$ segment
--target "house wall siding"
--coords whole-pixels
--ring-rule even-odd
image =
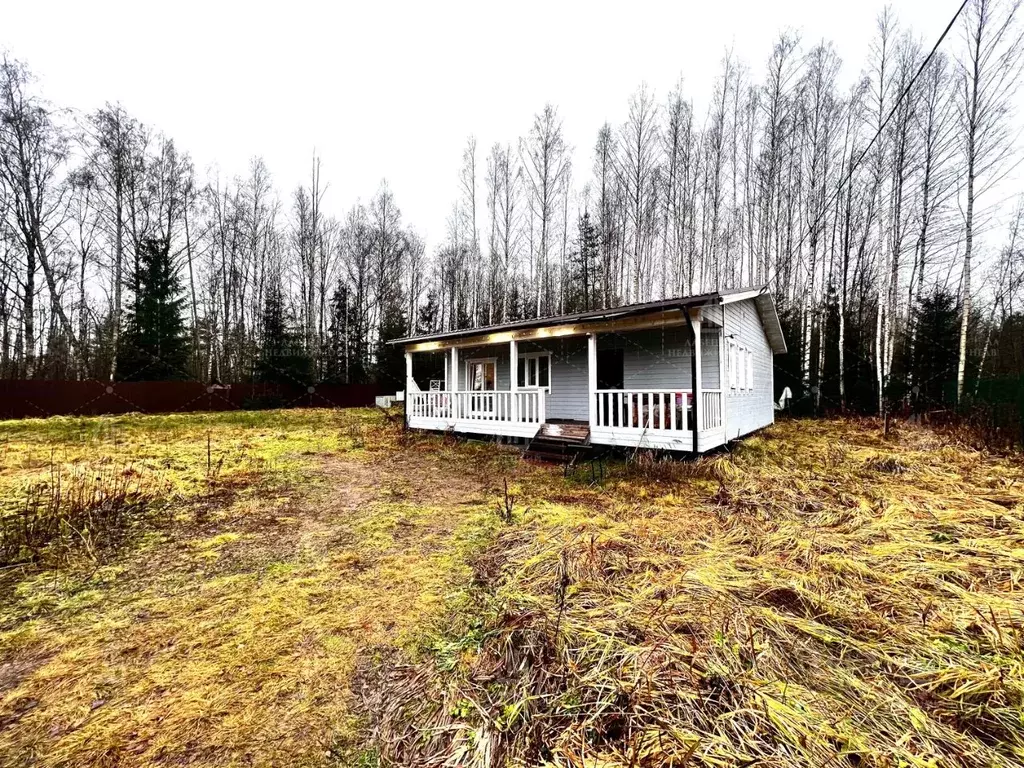
[[[510,387],[509,364],[509,346],[505,345],[482,346],[462,348],[458,349],[458,391],[464,391],[468,390],[467,373],[467,361],[474,359],[483,359],[494,358],[496,362],[496,387],[498,391],[508,391]],[[449,368],[450,366],[450,351],[449,353]]]
[[[551,352],[551,388],[546,399],[546,415],[548,419],[589,420],[588,383],[588,357],[586,337],[573,337],[539,342],[533,341],[519,343],[519,351],[523,353],[536,352]]]
[[[726,439],[731,440],[773,423],[774,417],[773,353],[766,336],[754,300],[746,300],[724,306],[725,334],[732,337],[737,344],[753,351],[753,390],[732,390],[728,386],[730,376],[726,372]]]
[[[546,416],[553,419],[589,420],[587,357],[587,338],[574,337],[566,339],[539,342],[525,341],[518,345],[520,353],[547,352],[551,353],[551,387],[546,399]],[[496,362],[497,390],[508,391],[511,385],[509,344],[497,344],[492,346],[483,346],[460,348],[458,352],[458,390],[463,391],[467,390],[466,365],[468,360],[494,358]],[[450,353],[446,368],[450,368]]]
[[[691,342],[691,332],[689,326],[673,326],[661,329],[603,334],[598,335],[598,349],[624,349],[624,389],[689,389],[692,383]],[[701,341],[702,384],[705,389],[717,389],[720,383],[719,352],[719,334],[717,329],[702,328]]]

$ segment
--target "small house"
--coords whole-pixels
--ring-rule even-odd
[[[406,366],[405,410],[408,428],[527,439],[558,436],[593,445],[658,449],[702,453],[774,422],[773,356],[787,351],[774,301],[765,288],[714,292],[632,305],[399,339],[392,342],[404,347]]]

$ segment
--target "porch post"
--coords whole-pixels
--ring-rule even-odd
[[[721,424],[724,434],[724,441],[728,443],[728,429],[726,377],[727,376],[726,359],[726,340],[725,305],[720,305],[721,317],[721,325],[719,333],[719,346],[718,350],[719,358],[719,395]]]
[[[597,380],[597,333],[593,332],[588,335],[588,391],[589,413],[589,423],[592,429],[596,424],[596,414],[597,406],[596,402]]]
[[[697,454],[699,445],[698,439],[699,435],[698,425],[700,421],[700,357],[699,353],[700,345],[700,315],[699,310],[687,310],[685,316],[692,333],[691,366],[691,383],[694,415],[693,424],[688,426],[693,428],[692,445],[692,453]]]
[[[703,430],[705,420],[703,410],[702,393],[703,389],[702,378],[701,333],[702,320],[698,311],[692,321],[694,333],[694,360],[695,364],[694,379],[695,427],[696,432]]]
[[[409,350],[405,350],[405,365],[406,371],[404,393],[404,423],[406,428],[408,428],[409,422],[411,399],[413,376],[412,354]]]
[[[454,345],[451,349],[450,361],[451,375],[451,387],[449,391],[449,395],[451,404],[451,418],[454,420],[459,418],[460,414],[458,413],[459,403],[459,397],[455,394],[459,388],[458,357],[458,349]]]
[[[510,371],[510,388],[511,410],[511,419],[513,423],[519,422],[519,414],[517,393],[518,387],[518,342],[513,338],[509,341]]]

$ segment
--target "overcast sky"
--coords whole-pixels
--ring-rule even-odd
[[[244,172],[252,156],[263,155],[286,204],[294,187],[307,179],[313,148],[323,160],[323,178],[329,181],[328,206],[339,219],[357,198],[369,199],[386,177],[408,222],[436,248],[457,190],[456,174],[467,135],[477,136],[481,186],[484,159],[493,141],[511,142],[527,132],[533,115],[549,100],[560,109],[578,176],[590,173],[595,132],[604,121],[622,122],[630,94],[645,80],[661,101],[680,76],[702,119],[722,56],[730,47],[760,81],[776,32],[788,26],[799,31],[808,46],[823,38],[832,40],[844,62],[844,83],[864,68],[880,3],[807,0],[630,3],[482,2],[219,2],[39,1],[7,4],[1,15],[0,45],[30,64],[50,101],[87,111],[116,100],[142,121],[165,132],[203,168],[215,163],[226,176]],[[930,48],[961,0],[895,0],[894,11]]]

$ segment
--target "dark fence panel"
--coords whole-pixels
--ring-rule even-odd
[[[223,411],[280,407],[359,407],[372,405],[381,388],[376,385],[339,385],[323,384],[307,387],[272,384],[236,384],[222,387],[187,381],[120,382],[109,384],[93,381],[3,380],[0,384],[0,418],[25,418],[61,415],[79,415],[123,414],[132,412],[163,413],[198,411]]]

